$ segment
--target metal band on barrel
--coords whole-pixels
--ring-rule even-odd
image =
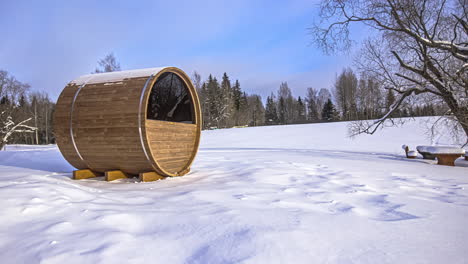
[[[142,107],[145,93],[148,85],[151,79],[153,78],[154,74],[147,79],[147,80],[143,88],[140,99],[138,117],[138,126],[140,138],[141,145],[144,152],[145,156],[150,163],[151,165],[152,163],[146,150],[144,143],[142,129],[141,125],[142,123]]]
[[[82,88],[89,82],[91,78],[89,80],[85,82],[80,86],[76,92],[71,105],[70,120],[70,135],[72,143],[73,146],[77,154],[81,160],[81,161],[87,165],[88,165],[83,158],[77,147],[74,136],[73,129],[73,117],[74,105],[77,98]]]

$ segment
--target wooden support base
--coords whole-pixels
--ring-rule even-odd
[[[76,180],[86,179],[96,177],[102,176],[102,174],[97,172],[92,171],[88,169],[84,169],[80,170],[77,170],[73,171],[73,179]]]
[[[455,166],[454,161],[463,155],[459,154],[436,154],[437,159],[438,161],[438,165],[442,165]]]
[[[147,182],[160,180],[165,178],[165,177],[160,175],[155,172],[144,172],[139,174],[139,180],[143,182]]]
[[[107,181],[111,181],[119,179],[129,178],[129,176],[125,173],[119,170],[114,170],[112,171],[106,171],[105,174],[105,180]]]

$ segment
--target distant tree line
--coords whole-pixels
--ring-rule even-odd
[[[55,107],[55,103],[50,100],[49,96],[45,93],[35,92],[31,92],[29,85],[21,82],[4,70],[0,70],[0,151],[7,143],[24,144],[48,144],[55,143],[55,139],[52,130],[52,117]]]
[[[224,128],[239,126],[257,126],[264,125],[265,121],[265,109],[260,96],[256,94],[248,94],[242,90],[239,81],[232,82],[225,72],[220,81],[215,77],[210,74],[207,80],[202,81],[200,74],[194,72],[192,79],[199,96],[203,117],[203,129]]]
[[[387,89],[381,85],[377,79],[363,75],[358,78],[352,69],[346,67],[336,78],[331,94],[329,89],[323,88],[319,90],[312,88],[307,89],[305,99],[300,96],[294,97],[291,90],[286,82],[281,83],[277,92],[267,96],[265,106],[259,94],[248,94],[242,90],[238,80],[231,82],[228,74],[224,73],[220,81],[211,75],[204,82],[196,71],[192,76],[192,80],[199,94],[203,116],[203,128],[207,129],[243,126],[280,125],[340,121],[367,120],[381,118],[392,106],[396,100],[392,89]],[[442,115],[447,109],[442,105],[429,99],[419,98],[413,98],[392,113],[392,118]]]
[[[239,80],[232,81],[225,72],[220,81],[214,76],[210,74],[206,80],[202,80],[201,75],[194,71],[192,80],[199,94],[203,118],[203,129],[223,128],[251,126],[299,124],[308,123],[378,119],[387,113],[391,111],[391,117],[404,117],[442,115],[448,110],[446,106],[431,97],[410,98],[396,109],[390,111],[396,99],[392,89],[385,87],[374,77],[363,75],[358,77],[351,68],[345,68],[336,78],[333,89],[323,89],[308,88],[305,97],[294,97],[291,90],[286,82],[281,83],[276,93],[272,93],[266,98],[265,105],[260,95],[256,94],[249,94],[242,90]],[[52,130],[53,126],[52,116],[56,105],[45,92],[32,92],[29,85],[21,82],[6,71],[0,69],[0,151],[7,143],[22,144],[55,144],[55,138]],[[120,70],[120,65],[112,53],[111,53],[97,62],[99,66],[94,72],[99,73]]]
[[[401,104],[398,109],[390,109],[395,105],[396,99],[393,89],[383,86],[379,80],[370,76],[362,75],[358,78],[352,69],[346,67],[336,78],[333,89],[335,100],[337,107],[339,120],[345,121],[377,119],[392,111],[390,118],[403,117],[428,116],[442,115],[446,112],[448,108],[434,100],[430,96],[424,97],[421,96],[417,98],[414,96]]]

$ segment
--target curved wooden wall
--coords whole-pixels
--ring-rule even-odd
[[[198,150],[201,130],[201,111],[197,94],[188,76],[178,68],[172,67],[87,75],[69,83],[62,92],[57,102],[54,119],[54,126],[57,143],[61,152],[67,161],[78,169],[89,169],[96,172],[119,170],[131,174],[154,171],[163,176],[180,176],[188,172]],[[194,108],[195,120],[194,124],[178,123],[146,119],[147,105],[151,90],[160,75],[166,72],[176,73],[186,84],[190,93]]]

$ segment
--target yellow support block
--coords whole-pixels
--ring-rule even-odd
[[[114,170],[112,171],[106,171],[105,174],[105,180],[108,181],[113,181],[113,180],[129,178],[129,176],[125,173],[119,170]]]
[[[165,178],[165,177],[160,175],[155,172],[143,172],[145,173],[140,173],[139,176],[140,181],[145,182],[155,181],[160,180]]]
[[[76,180],[86,179],[96,177],[102,176],[102,174],[97,172],[92,171],[88,169],[84,169],[80,170],[77,170],[73,171],[73,179]]]

